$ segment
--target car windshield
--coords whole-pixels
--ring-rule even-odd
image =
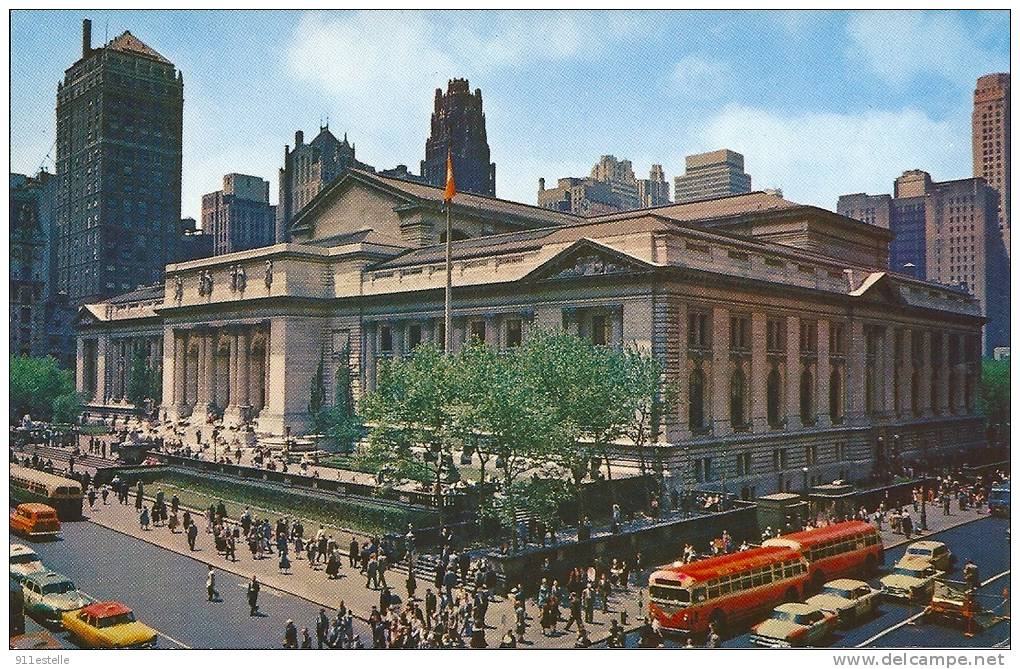
[[[850,590],[842,588],[830,586],[827,586],[822,589],[821,594],[829,595],[846,598],[850,598]]]
[[[690,592],[686,589],[681,588],[657,586],[654,585],[649,588],[649,596],[653,599],[664,602],[679,603],[685,604],[690,602]]]
[[[907,550],[907,553],[911,555],[924,556],[930,556],[932,553],[931,549],[925,548],[916,547],[912,547]]]
[[[24,564],[34,562],[38,562],[39,560],[38,556],[33,553],[21,553],[23,554],[15,555],[10,557],[10,564]]]
[[[893,574],[906,576],[913,577],[919,577],[923,575],[923,569],[910,567],[906,567],[898,566],[893,569]]]
[[[781,621],[794,621],[795,615],[785,611],[773,611],[771,615],[771,619]]]
[[[803,625],[810,625],[814,623],[820,617],[815,613],[810,613],[806,614],[799,614],[794,616],[793,620],[796,624]]]
[[[43,586],[42,591],[43,594],[61,594],[74,591],[75,587],[73,583],[69,581],[63,581],[61,582],[56,582],[47,584]]]
[[[100,618],[97,625],[101,628],[106,628],[118,625],[130,623],[136,621],[133,612],[127,612],[118,615]]]

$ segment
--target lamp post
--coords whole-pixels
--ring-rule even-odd
[[[922,481],[921,491],[922,493],[920,516],[920,530],[927,533],[928,529],[926,519],[926,508],[927,486],[927,477],[925,476]]]

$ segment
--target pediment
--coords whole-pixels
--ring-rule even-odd
[[[586,238],[577,241],[537,267],[524,277],[524,280],[535,281],[557,280],[579,278],[589,278],[612,275],[621,275],[645,273],[655,268],[654,264]]]
[[[72,324],[77,327],[86,327],[98,324],[102,321],[89,305],[85,305],[79,308]]]
[[[851,296],[863,301],[877,304],[902,305],[906,303],[902,295],[890,276],[885,272],[876,272],[868,277],[858,288],[851,292]]]

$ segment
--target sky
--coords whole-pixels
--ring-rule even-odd
[[[53,168],[56,84],[80,54],[82,18],[92,19],[94,47],[128,30],[182,70],[185,84],[182,215],[199,218],[201,194],[221,189],[223,174],[239,171],[269,179],[274,204],[284,148],[301,128],[309,140],[326,118],[333,134],[347,134],[360,160],[381,169],[405,163],[416,173],[424,152],[435,89],[457,76],[482,90],[492,159],[497,165],[497,196],[535,204],[539,177],[585,176],[603,153],[630,159],[639,178],[646,178],[652,162],[662,164],[669,181],[683,170],[684,155],[726,147],[742,153],[754,188],[781,188],[787,199],[834,209],[840,193],[887,193],[903,170],[921,168],[938,180],[970,177],[970,110],[976,76],[1009,70],[1009,16],[1007,11],[852,11],[467,12],[463,11],[240,11],[19,10],[11,13],[11,172],[33,173],[45,162]]]

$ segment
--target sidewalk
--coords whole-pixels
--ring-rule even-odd
[[[200,528],[195,551],[190,551],[184,533],[172,534],[165,526],[141,531],[134,504],[118,505],[111,496],[111,504],[98,503],[93,510],[85,509],[90,521],[116,531],[246,578],[256,575],[261,583],[335,610],[342,600],[359,619],[366,620],[373,606],[378,606],[379,591],[365,587],[364,578],[355,568],[348,567],[346,557],[342,560],[341,579],[327,580],[321,564],[311,569],[305,559],[292,559],[292,573],[286,576],[278,571],[276,554],[261,560],[253,560],[243,544],[238,546],[238,562],[232,562],[214,551],[211,535],[204,532],[204,517],[201,512],[193,511]],[[608,639],[609,621],[626,611],[628,629],[641,623],[642,605],[646,603],[646,590],[632,586],[629,590],[617,592],[610,599],[610,614],[596,612],[594,622],[588,628],[593,644]],[[575,630],[544,638],[538,625],[539,610],[533,599],[527,602],[527,612],[531,619],[522,644],[527,647],[556,648],[572,648],[576,637]],[[498,646],[499,638],[515,624],[512,608],[503,596],[490,604],[486,622],[490,629],[487,635],[490,647]],[[390,591],[402,598],[407,597],[404,582],[406,572],[402,569],[388,571]],[[432,581],[419,578],[416,594],[420,600],[428,588],[436,590]],[[346,544],[350,537],[337,537],[342,546]],[[564,605],[564,616],[569,609]]]
[[[884,546],[887,550],[906,543],[924,539],[932,534],[956,527],[963,524],[989,517],[987,508],[980,513],[971,507],[964,511],[960,511],[954,499],[954,505],[950,509],[950,515],[944,515],[942,506],[929,504],[926,509],[926,519],[928,530],[924,532],[920,532],[920,512],[915,513],[910,505],[906,507],[909,511],[913,525],[912,536],[908,539],[902,534],[892,532],[888,523],[883,523],[880,533]]]

